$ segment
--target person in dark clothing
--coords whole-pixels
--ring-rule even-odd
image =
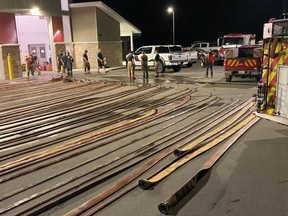
[[[84,74],[90,74],[90,63],[89,62],[87,52],[88,54],[88,50],[85,50],[83,56],[83,60]]]
[[[66,62],[67,68],[68,78],[72,78],[73,76],[72,71],[74,59],[73,58],[67,50],[67,56],[66,54],[67,58],[66,56],[67,60],[67,64]]]
[[[98,71],[97,72],[99,73],[100,68],[103,68],[104,72],[105,72],[104,58],[102,53],[101,50],[100,48],[97,54],[98,67]]]
[[[34,72],[35,70],[38,74],[39,76],[41,73],[39,67],[39,59],[35,51],[32,52],[32,57],[34,69]]]
[[[143,78],[148,78],[148,58],[146,54],[145,55],[145,51],[142,52],[141,61],[141,65],[143,73]]]
[[[57,72],[60,73],[62,69],[62,59],[63,53],[61,49],[60,49],[57,55]]]
[[[63,73],[66,73],[67,67],[67,52],[66,50],[61,58],[62,66],[62,72],[61,76],[63,77]]]
[[[127,63],[128,75],[129,79],[136,79],[135,76],[135,65],[134,54],[132,50],[127,56],[126,61],[127,59]]]
[[[156,73],[155,76],[158,77],[159,77],[159,70],[160,60],[160,56],[158,52],[158,50],[156,50],[155,53],[156,54],[154,59],[155,73]]]

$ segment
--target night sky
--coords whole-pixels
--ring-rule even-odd
[[[175,12],[175,38],[176,44],[180,44],[185,47],[190,45],[192,42],[197,40],[213,42],[219,37],[225,34],[232,33],[255,33],[258,40],[262,38],[263,24],[273,17],[278,19],[284,11],[288,12],[288,0],[205,0],[144,0],[140,1],[136,0],[101,0],[104,3],[122,16],[131,23],[142,31],[142,35],[135,40],[135,49],[142,45],[157,44],[172,44],[173,40],[173,28],[172,15],[167,12],[167,7],[172,6]],[[91,2],[91,0],[72,0],[72,2]]]

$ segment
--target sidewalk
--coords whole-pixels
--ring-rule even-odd
[[[25,82],[25,83],[32,82],[36,82],[34,81],[41,82],[46,82],[50,81],[54,78],[60,77],[58,76],[61,74],[55,71],[41,71],[41,73],[39,76],[36,72],[35,75],[36,76],[33,76],[28,79],[25,71],[22,72],[22,77],[16,78],[15,78],[12,80],[0,80],[0,84],[17,84]],[[118,66],[120,67],[114,67],[108,68],[106,69],[107,73],[101,72],[102,73],[97,73],[96,68],[95,70],[91,70],[91,74],[89,75],[85,75],[83,71],[83,69],[74,69],[73,71],[73,75],[76,80],[83,79],[87,79],[96,78],[96,74],[98,77],[104,75],[102,74],[107,74],[112,71],[114,70],[118,70],[126,67],[122,66]]]

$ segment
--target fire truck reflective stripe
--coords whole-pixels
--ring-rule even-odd
[[[233,66],[233,60],[230,60],[229,62],[229,66]]]
[[[268,86],[267,103],[268,107],[274,107],[275,103],[276,91],[275,92],[277,81],[277,73],[278,65],[282,65],[284,60],[282,57],[278,56],[277,58],[269,60],[271,61],[270,67],[270,71],[268,79]],[[268,110],[269,112],[272,110]]]
[[[227,65],[230,66],[231,66],[232,60],[227,60]]]
[[[268,61],[268,57],[264,55],[263,58],[263,66],[262,73],[262,77],[261,77],[263,82],[266,82],[267,80],[267,75]],[[264,52],[265,54],[265,49]]]
[[[282,41],[277,43],[275,48],[275,46],[274,41],[268,40],[270,41],[265,42],[263,47],[262,70],[262,83],[267,84],[267,88],[266,97],[263,103],[259,105],[260,110],[265,110],[267,114],[272,114],[276,111],[274,109],[276,100],[277,82],[277,74],[279,65],[288,65],[288,39],[286,38],[278,38]]]
[[[286,64],[285,63],[286,60],[288,64],[288,55],[286,56],[281,55],[271,61],[271,71],[268,78],[268,85],[269,87],[267,97],[267,103],[269,107],[273,107],[273,109],[274,109],[276,94],[277,76],[277,72],[279,64],[280,65]],[[275,53],[279,53],[282,49],[283,48],[283,44],[282,43],[278,43]],[[287,46],[286,49],[287,51]]]
[[[268,70],[267,69],[263,69],[262,72],[262,81],[267,81],[267,72]]]
[[[278,65],[283,65],[283,60],[286,60],[280,57],[276,58],[275,61],[277,61],[277,64],[274,66],[273,71],[272,70],[270,76],[269,74],[268,85],[272,87],[276,86],[277,80],[277,75]]]
[[[230,60],[230,62],[229,66],[233,67],[234,66],[238,66],[239,65],[239,61],[237,60]]]
[[[245,62],[245,66],[250,67],[248,66],[253,66],[253,62],[250,60],[246,60]]]
[[[255,67],[256,65],[256,60],[245,60],[244,65],[247,67],[251,67],[249,66]]]
[[[278,57],[271,61],[270,70],[269,76],[268,79],[268,86],[274,86],[276,82],[274,83],[273,81],[271,84],[271,82],[276,74],[277,73],[277,69],[279,64],[283,64],[283,61],[281,61],[281,57],[279,55]]]
[[[231,64],[232,60],[227,60],[227,65],[230,66],[231,66]]]
[[[267,81],[268,79],[268,86],[272,85],[271,84],[271,79],[272,81],[274,76],[273,73],[273,69],[274,71],[277,65],[278,65],[279,57],[275,58],[276,59],[270,58],[269,61],[269,73],[268,72],[267,70],[263,70],[262,73],[262,79],[263,81]],[[282,45],[281,43],[278,43],[275,50],[275,53],[279,53],[281,49]],[[268,63],[268,57],[267,58],[265,54],[263,60],[263,65],[267,65]],[[268,55],[269,53],[269,49],[268,51],[269,45],[268,47],[269,43],[268,42],[265,46],[265,49],[267,44],[267,49],[264,50],[264,54],[268,53],[266,54]],[[269,78],[268,76],[267,78],[268,75],[269,74]],[[264,60],[265,58],[265,62]]]
[[[278,65],[279,57],[278,57],[274,59],[270,59],[270,68],[269,66],[270,71],[269,69],[270,72],[274,70],[277,65]]]
[[[285,55],[286,56],[282,58],[284,58],[283,63],[285,65],[287,65],[288,63],[288,41],[286,41],[283,46],[283,49],[282,50]]]

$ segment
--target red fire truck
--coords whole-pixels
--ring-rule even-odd
[[[232,33],[228,34],[218,38],[217,40],[217,44],[220,48],[218,52],[218,62],[224,61],[225,57],[225,51],[228,49],[237,47],[243,45],[255,45],[256,43],[256,35],[254,34],[249,34],[235,33]]]
[[[258,45],[243,45],[236,48],[231,48],[226,50],[225,52],[224,67],[225,77],[227,82],[231,82],[233,75],[234,77],[249,78],[254,78],[259,81],[260,75],[261,60],[262,54],[262,48]]]
[[[263,55],[262,62],[261,79],[258,85],[257,100],[258,104],[257,111],[262,112],[269,115],[276,115],[282,117],[288,118],[288,19],[270,19],[269,22],[264,24],[263,33]]]

